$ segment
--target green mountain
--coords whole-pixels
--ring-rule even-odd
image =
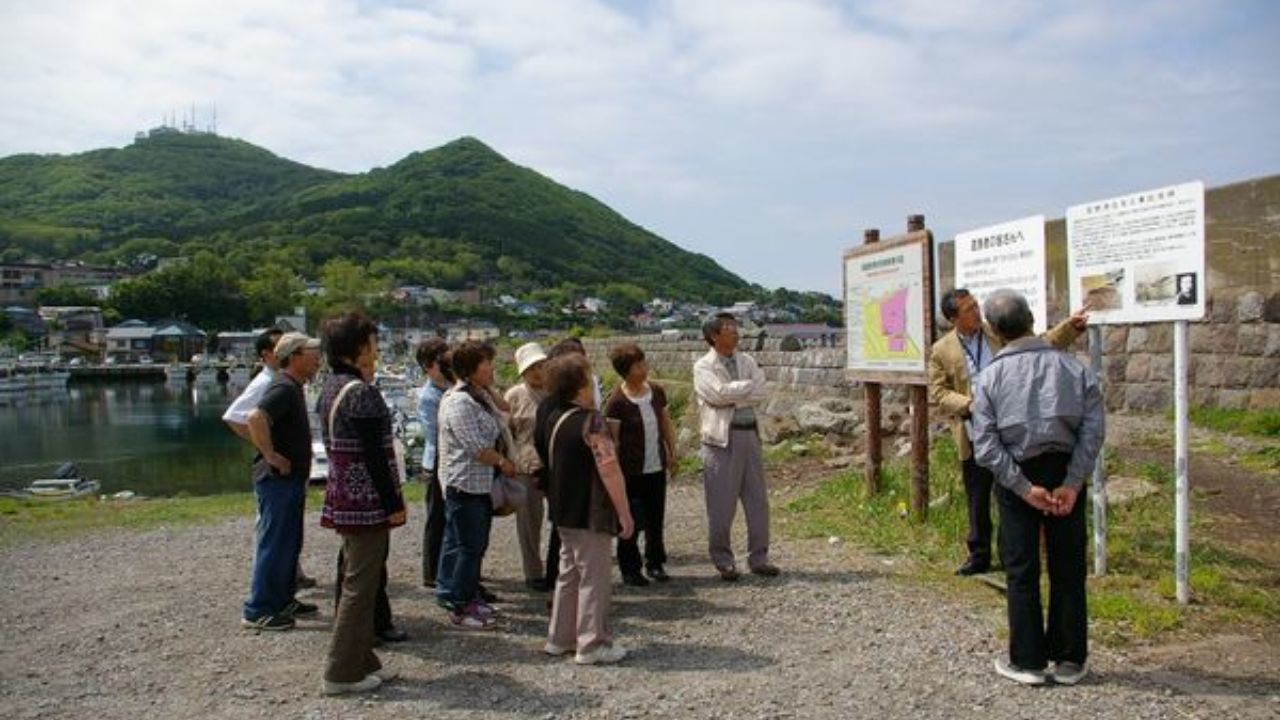
[[[463,138],[433,150],[415,153],[388,167],[353,176],[310,168],[239,140],[173,131],[153,131],[127,147],[66,156],[21,155],[0,159],[0,257],[11,260],[27,257],[141,265],[162,257],[210,252],[247,277],[265,260],[283,265],[308,278],[319,278],[326,263],[345,259],[388,281],[458,288],[474,284],[513,294],[558,286],[678,297],[725,301],[749,287],[708,257],[688,252],[629,221],[589,195],[564,187],[528,168],[517,166],[474,138]]]

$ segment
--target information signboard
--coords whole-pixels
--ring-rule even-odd
[[[1093,322],[1115,324],[1201,319],[1204,314],[1206,294],[1204,219],[1204,185],[1197,181],[1073,206],[1067,209],[1068,271],[1071,308],[1087,305]]]
[[[844,295],[847,348],[847,367],[853,379],[868,382],[911,384],[927,384],[927,358],[931,343],[930,330],[929,233],[920,230],[897,238],[848,250],[844,257]]]
[[[958,234],[954,240],[956,288],[966,288],[981,303],[995,290],[1005,288],[1016,290],[1025,296],[1034,315],[1036,334],[1043,333],[1047,327],[1046,280],[1044,216],[1038,215]]]

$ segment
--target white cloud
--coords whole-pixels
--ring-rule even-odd
[[[228,0],[219,3],[148,0],[56,0],[0,6],[0,152],[70,152],[123,144],[168,112],[216,102],[221,130],[310,165],[360,172],[466,134],[479,137],[510,158],[600,198],[634,220],[763,284],[835,289],[838,253],[874,224],[894,232],[908,212],[925,210],[943,233],[1039,211],[1054,216],[1068,203],[1195,176],[1218,182],[1276,171],[1280,150],[1273,138],[1280,110],[1274,30],[1279,11],[1266,2],[1039,3],[1028,0],[765,1],[663,0],[622,4],[593,0],[442,0],[435,2]]]

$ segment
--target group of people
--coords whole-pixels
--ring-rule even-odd
[[[501,394],[495,384],[493,346],[470,340],[451,347],[436,337],[420,343],[415,357],[426,378],[417,403],[423,434],[424,511],[422,577],[453,627],[485,631],[498,626],[497,597],[480,582],[494,516],[513,511],[525,585],[534,592],[552,592],[545,653],[588,665],[619,662],[627,652],[613,637],[609,621],[614,551],[624,585],[670,582],[663,531],[668,477],[679,456],[665,389],[651,380],[644,352],[634,343],[618,345],[608,355],[620,382],[606,397],[581,342],[571,337],[546,350],[536,342],[523,345],[514,354],[520,382]],[[374,645],[408,639],[394,624],[386,588],[390,530],[407,522],[406,506],[396,479],[391,413],[373,382],[377,356],[377,326],[361,313],[346,313],[323,321],[319,338],[267,331],[256,348],[264,368],[223,416],[232,429],[257,449],[252,472],[258,505],[257,534],[250,592],[243,609],[242,626],[257,631],[289,630],[299,617],[317,614],[320,608],[295,597],[307,579],[300,568],[306,483],[311,461],[311,433],[303,386],[318,373],[322,352],[329,368],[315,410],[330,466],[320,524],[341,535],[333,629],[322,686],[325,694],[367,692],[396,677],[374,654]],[[773,578],[781,571],[769,561],[768,505],[755,409],[765,396],[765,376],[751,357],[738,351],[737,322],[724,313],[703,324],[709,351],[692,368],[702,444],[710,558],[722,581],[739,580],[729,529],[740,501],[747,517],[747,568],[755,574]]]
[[[520,382],[500,394],[495,382],[493,346],[472,340],[451,346],[435,338],[420,343],[415,356],[426,378],[419,395],[425,493],[422,578],[453,627],[489,631],[500,624],[496,596],[480,582],[494,515],[514,513],[522,571],[529,590],[552,593],[544,652],[588,665],[616,663],[627,655],[609,628],[614,553],[625,585],[670,582],[663,531],[668,477],[679,456],[665,389],[651,380],[644,352],[633,342],[616,346],[608,356],[620,382],[606,397],[581,342],[569,337],[548,350],[529,342],[514,352]],[[953,424],[969,506],[968,560],[957,572],[965,576],[992,569],[991,493],[999,508],[999,557],[1008,576],[1009,653],[995,660],[997,673],[1024,684],[1077,683],[1088,673],[1084,504],[1077,500],[1102,447],[1105,415],[1097,378],[1064,349],[1088,322],[1082,310],[1041,338],[1032,334],[1033,317],[1025,298],[1013,291],[995,291],[982,308],[968,291],[958,288],[943,295],[941,307],[954,329],[934,344],[929,371],[932,399]],[[330,466],[319,524],[340,534],[334,620],[323,685],[325,694],[367,692],[396,677],[374,654],[374,644],[408,639],[394,624],[386,588],[390,530],[408,521],[397,476],[391,412],[373,382],[378,353],[377,326],[361,313],[346,313],[325,320],[318,340],[299,333],[264,332],[257,345],[264,368],[223,416],[232,429],[257,449],[252,471],[258,506],[257,535],[250,591],[243,608],[242,626],[257,631],[287,630],[319,608],[295,596],[308,579],[299,568],[312,435],[303,387],[319,371],[322,351],[329,369],[315,409]],[[746,570],[766,578],[780,575],[769,556],[769,511],[756,410],[765,399],[765,375],[751,356],[738,350],[738,324],[732,315],[720,313],[702,325],[708,352],[693,363],[710,560],[721,581],[741,579],[730,532],[739,503],[747,524]],[[1050,601],[1046,627],[1040,599],[1040,543],[1043,535],[1048,559]]]

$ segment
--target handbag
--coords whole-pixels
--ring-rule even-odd
[[[490,496],[494,515],[499,516],[505,516],[511,514],[528,503],[528,489],[524,484],[514,478],[496,473],[491,484]]]

